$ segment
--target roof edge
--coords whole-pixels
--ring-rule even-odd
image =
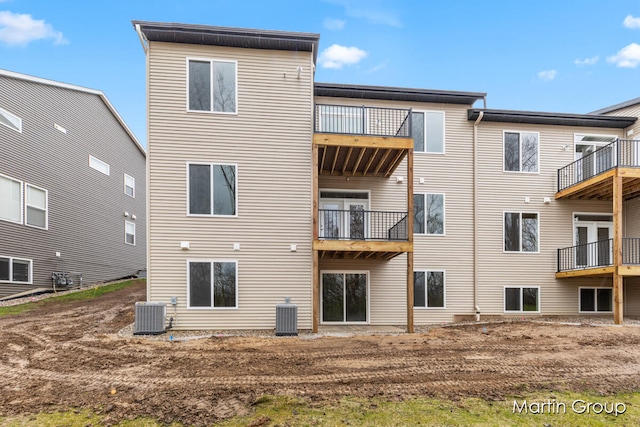
[[[605,114],[622,109],[628,107],[638,104],[640,104],[640,96],[639,98],[635,98],[630,100],[607,107],[594,111],[588,114]]]
[[[614,116],[606,116],[594,114],[577,114],[527,111],[483,109],[468,109],[468,120],[476,120],[479,116],[480,112],[483,112],[483,121],[494,122],[513,123],[536,124],[542,124],[568,126],[615,128],[623,129],[635,123],[639,119],[636,117]]]

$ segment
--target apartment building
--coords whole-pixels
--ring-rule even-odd
[[[147,57],[149,142],[148,147],[148,301],[167,303],[176,329],[272,329],[275,325],[275,306],[286,298],[298,306],[298,327],[315,330],[329,324],[405,325],[410,332],[415,325],[489,316],[589,315],[640,314],[640,293],[635,290],[640,269],[640,236],[638,208],[638,142],[632,139],[640,111],[637,102],[586,115],[494,110],[484,108],[485,93],[321,83],[313,81],[319,41],[318,34],[133,21]]]

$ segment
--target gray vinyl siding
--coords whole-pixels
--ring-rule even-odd
[[[148,54],[149,108],[149,214],[151,238],[149,248],[149,301],[168,302],[177,296],[177,306],[168,312],[174,319],[173,326],[178,329],[266,329],[275,328],[275,306],[287,297],[298,306],[298,327],[311,329],[312,291],[311,217],[312,57],[311,53],[245,49],[151,42]],[[186,57],[237,60],[238,114],[186,112]],[[187,215],[187,162],[207,162],[237,165],[238,217],[195,217]],[[227,310],[187,308],[187,261],[195,259],[216,260],[236,260],[238,264],[238,308]],[[190,241],[190,250],[180,250],[181,241]],[[304,67],[299,80],[296,71],[298,66]],[[289,250],[292,244],[298,245],[296,253]],[[233,251],[234,242],[240,245],[240,251]]]
[[[0,125],[0,136],[3,146],[0,162],[0,173],[32,185],[48,190],[48,231],[0,220],[0,255],[33,259],[33,281],[32,285],[0,283],[0,296],[35,288],[52,287],[51,272],[62,270],[61,260],[55,257],[55,252],[61,252],[65,272],[81,273],[85,283],[111,280],[135,274],[146,267],[145,157],[99,95],[18,79],[0,76],[0,107],[22,118],[22,134]],[[124,244],[124,211],[136,217],[136,246]],[[110,164],[110,177],[89,167],[89,154]],[[124,173],[136,178],[135,199],[124,194]],[[55,123],[67,129],[66,135],[53,127]]]

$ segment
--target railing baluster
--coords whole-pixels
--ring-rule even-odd
[[[406,224],[407,212],[389,212],[379,211],[349,210],[337,210],[319,209],[319,239],[338,240],[344,239],[353,240],[408,241],[408,237]]]
[[[314,110],[314,131],[318,133],[332,133],[396,137],[411,137],[411,109],[379,108],[363,106],[355,106],[316,104]]]

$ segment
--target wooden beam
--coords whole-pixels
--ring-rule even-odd
[[[342,173],[344,174],[346,170],[348,164],[351,157],[352,152],[354,147],[349,147],[342,169]]]
[[[617,170],[613,169],[601,174],[600,174],[581,182],[571,186],[556,193],[555,199],[567,198],[576,193],[578,193],[586,188],[592,187],[593,186],[612,177]]]
[[[414,270],[413,259],[413,184],[414,177],[413,170],[413,148],[410,148],[407,153],[407,232],[411,251],[407,253],[407,276],[406,280],[407,294],[407,333],[414,333],[414,277],[413,270]]]
[[[621,276],[626,276],[624,277],[633,276],[640,276],[640,266],[636,265],[625,265],[623,266],[619,266],[618,269],[618,274]]]
[[[383,155],[377,166],[374,171],[374,175],[377,175],[389,156],[391,154],[392,150],[388,149],[383,153]]]
[[[317,333],[318,331],[320,315],[320,282],[319,259],[319,255],[317,250],[313,250],[312,253],[312,320],[312,329],[313,333]]]
[[[318,220],[319,210],[319,171],[318,167],[319,147],[315,143],[312,147],[312,235],[313,241],[318,240],[319,230],[319,224]],[[319,255],[318,250],[313,249],[312,252],[312,331],[317,334],[319,323],[320,310]],[[323,153],[323,162],[324,160],[324,153],[326,153],[326,147]]]
[[[614,230],[613,243],[613,252],[614,264],[616,268],[613,275],[614,319],[615,324],[623,324],[623,277],[618,272],[618,267],[622,265],[622,250],[623,228],[623,179],[616,169],[613,179],[613,226]]]
[[[640,168],[634,167],[622,167],[618,169],[618,174],[623,177],[628,178],[640,178]]]
[[[406,149],[413,148],[413,138],[391,137],[364,135],[330,134],[319,134],[315,133],[313,139],[314,144],[329,146],[352,147],[364,147],[388,149]]]
[[[359,154],[354,167],[353,171],[353,175],[355,175],[356,174],[363,157],[366,151],[366,148],[362,147],[361,146]]]
[[[339,145],[336,149],[335,156],[333,160],[332,167],[330,173],[332,176],[334,173],[334,172],[337,162],[339,154],[340,149]]]
[[[390,164],[390,166],[386,171],[384,175],[385,178],[388,178],[392,174],[402,161],[405,156],[406,152],[402,150],[396,154],[396,155]]]
[[[313,250],[320,250],[345,252],[408,252],[413,250],[412,244],[408,242],[398,241],[369,241],[347,240],[314,240],[313,245]]]
[[[319,171],[321,173],[323,171],[325,162],[327,147],[323,147],[322,152],[322,157],[320,166]],[[314,146],[318,147],[317,145]]]
[[[375,149],[371,157],[367,163],[363,172],[363,176],[367,176],[366,175],[370,167],[377,156],[378,152],[379,152],[379,148],[375,148]]]
[[[609,266],[605,267],[600,267],[583,269],[566,271],[554,273],[557,279],[567,278],[578,277],[592,277],[611,276],[615,270],[615,266]]]

